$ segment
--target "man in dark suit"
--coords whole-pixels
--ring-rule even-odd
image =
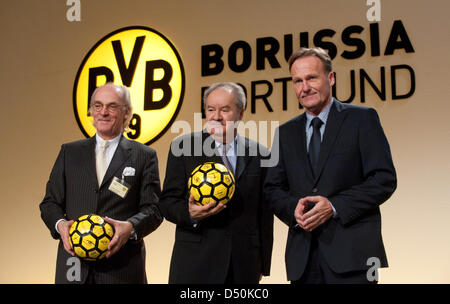
[[[275,213],[289,228],[285,257],[288,279],[293,283],[376,283],[377,275],[369,271],[371,266],[387,267],[387,261],[381,234],[381,218],[379,206],[389,198],[396,188],[396,175],[388,143],[375,110],[370,108],[340,103],[331,96],[331,89],[335,81],[330,58],[326,52],[318,47],[310,49],[301,49],[293,54],[289,60],[289,65],[295,93],[306,112],[280,126],[276,133],[272,153],[279,152],[279,160],[276,166],[269,168],[265,184],[265,192]]]
[[[97,131],[94,137],[62,145],[61,149],[48,181],[45,197],[40,205],[41,217],[49,229],[53,238],[60,240],[58,250],[55,283],[146,283],[144,237],[156,229],[162,223],[162,217],[156,205],[160,194],[160,186],[157,157],[154,150],[137,142],[126,139],[122,134],[130,121],[132,110],[128,88],[109,83],[96,89],[92,95],[90,106],[90,113],[93,117],[93,123]],[[106,258],[95,262],[84,262],[74,263],[72,258],[74,254],[69,242],[69,229],[73,222],[82,215],[92,213],[107,217],[106,221],[113,225],[116,232],[108,247]],[[121,197],[125,193],[118,193],[108,189],[115,178],[123,179],[128,190],[125,197]],[[79,269],[72,268],[79,264]],[[70,275],[78,271],[78,275]]]
[[[180,136],[172,142],[167,164],[166,175],[160,202],[160,208],[165,218],[176,224],[176,232],[170,268],[169,283],[210,283],[214,284],[233,283],[258,283],[262,275],[266,276],[270,275],[270,267],[273,237],[273,215],[269,211],[262,194],[262,189],[266,169],[261,167],[261,160],[269,155],[267,149],[256,142],[237,135],[237,123],[242,119],[245,106],[245,94],[239,85],[232,83],[218,83],[212,85],[205,91],[204,98],[206,117],[206,129],[202,132]],[[231,200],[225,205],[212,202],[205,206],[197,205],[187,187],[188,179],[193,169],[205,162],[218,162],[227,165],[234,174],[236,182],[235,192]],[[222,153],[224,145],[229,147]]]

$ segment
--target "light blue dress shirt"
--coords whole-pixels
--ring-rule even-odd
[[[317,116],[323,123],[320,128],[321,138],[322,141],[323,139],[323,135],[325,130],[326,124],[331,107],[334,101],[333,99],[332,99],[325,109],[322,110],[321,113]],[[306,113],[306,127],[307,151],[309,151],[309,143],[312,135],[313,129],[313,127],[311,123],[312,121],[316,116],[313,115],[307,112]]]
[[[229,161],[233,168],[233,172],[236,172],[237,154],[237,135],[234,140],[230,143],[228,145],[230,146],[227,151],[227,157]],[[223,143],[216,141],[215,140],[215,145],[217,149],[220,156],[222,156],[222,149]]]

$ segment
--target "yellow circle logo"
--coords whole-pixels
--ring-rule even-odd
[[[96,88],[109,82],[129,87],[133,112],[128,132],[123,134],[130,139],[136,140],[144,144],[150,144],[159,138],[167,131],[179,112],[183,99],[185,87],[185,76],[181,58],[172,43],[160,33],[150,28],[139,26],[133,26],[120,29],[109,34],[103,38],[88,52],[79,69],[75,81],[73,95],[73,103],[76,120],[81,130],[86,137],[92,137],[96,132],[93,123],[92,117],[88,115],[90,97]]]

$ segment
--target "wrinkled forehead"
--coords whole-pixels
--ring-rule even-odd
[[[94,102],[100,102],[104,104],[112,103],[116,103],[123,104],[124,102],[123,97],[121,91],[117,88],[113,86],[106,85],[104,86],[99,88],[94,92],[92,100]]]
[[[233,90],[231,88],[227,87],[219,87],[211,92],[208,96],[206,100],[206,106],[210,106],[215,104],[230,105],[236,105],[236,97]]]

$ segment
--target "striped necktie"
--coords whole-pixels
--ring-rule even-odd
[[[233,167],[232,166],[227,156],[227,151],[229,150],[230,146],[230,145],[223,144],[222,147],[222,153],[221,157],[224,164],[230,172],[234,173]]]

